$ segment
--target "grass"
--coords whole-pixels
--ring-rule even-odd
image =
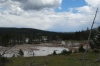
[[[48,56],[34,57],[34,66],[45,66],[43,65],[47,64],[47,66],[82,66],[82,60],[77,60],[80,59],[83,57],[83,53],[73,53],[73,54],[65,56],[66,55],[58,55],[52,56]],[[6,65],[7,66],[29,66],[30,63],[32,59],[32,57],[14,57],[16,58],[11,57],[13,58],[9,58],[8,57],[9,61]],[[100,64],[100,63],[96,62],[93,61],[97,59],[97,55],[91,52],[89,53],[88,53],[86,57],[88,59],[86,60],[85,61],[85,65],[83,66],[99,66]]]

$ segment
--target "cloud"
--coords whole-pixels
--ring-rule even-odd
[[[10,11],[8,10],[9,11],[4,11],[2,12],[4,13],[0,12],[0,24],[1,22],[0,26],[14,27],[21,27],[34,28],[46,30],[46,29],[50,28],[53,23],[51,23],[51,20],[48,16],[46,19],[46,14],[48,14],[48,11],[44,11],[43,9],[44,13],[43,15],[43,13],[39,11],[39,12],[36,11],[32,12],[34,11],[28,12],[24,11],[18,8],[15,9]]]
[[[7,1],[8,0],[0,0],[0,3],[3,3]]]
[[[20,6],[25,10],[34,10],[32,9],[36,10],[39,10],[45,8],[52,8],[59,7],[59,6],[62,2],[62,0],[14,0],[12,1],[17,1],[22,4]]]
[[[57,12],[55,11],[55,7],[60,9],[62,8],[61,6],[62,0],[0,0],[0,1],[4,2],[0,4],[0,27],[20,27],[33,28],[45,30],[58,31],[64,31],[62,32],[69,31],[76,31],[80,30],[85,29],[88,27],[90,27],[93,20],[96,9],[98,5],[97,5],[99,1],[100,0],[95,0],[98,1],[93,4],[94,0],[85,0],[87,4],[88,5],[82,6],[84,7],[68,8],[71,10],[68,12]],[[99,22],[100,20],[100,15],[99,17],[100,13],[99,11],[96,19],[96,22]],[[74,10],[78,11],[75,13],[73,13]],[[95,27],[98,25],[93,26]]]
[[[93,7],[97,7],[100,6],[100,0],[85,0],[87,4]]]

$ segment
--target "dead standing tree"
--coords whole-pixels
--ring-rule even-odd
[[[14,46],[9,46],[9,48],[4,50],[2,54],[0,54],[0,66],[5,66],[7,62],[8,61],[6,57],[4,57],[4,56],[8,50],[9,50]]]
[[[32,53],[33,57],[32,55],[32,60],[29,65],[30,66],[34,66],[34,49],[32,48],[31,50],[33,54]]]
[[[96,15],[97,17],[98,8],[97,8],[94,19],[93,20],[93,21],[90,32],[89,34],[87,43],[84,55],[82,61],[82,66],[84,66],[84,61],[86,57],[86,54],[88,50],[89,43],[92,31],[94,23],[95,23]]]

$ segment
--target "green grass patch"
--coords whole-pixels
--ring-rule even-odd
[[[83,53],[74,53],[72,54],[64,56],[66,55],[60,55],[48,56],[34,57],[34,64],[33,62],[34,66],[45,66],[43,65],[47,64],[47,66],[82,66],[82,60],[79,60],[83,57]],[[32,61],[32,57],[17,57],[15,58],[8,58],[9,60],[9,64],[8,62],[6,66],[29,66],[30,62]],[[100,65],[99,62],[95,62],[93,61],[97,59],[97,54],[95,54],[91,52],[92,53],[88,53],[86,56],[87,60],[85,60],[85,65],[83,66],[99,66]]]

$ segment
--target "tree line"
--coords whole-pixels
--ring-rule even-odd
[[[6,46],[20,44],[25,44],[23,43],[32,44],[36,44],[42,42],[50,42],[54,41],[67,40],[80,40],[78,41],[83,40],[87,40],[89,33],[90,30],[88,29],[83,31],[71,32],[54,32],[41,30],[26,28],[0,28],[0,45],[2,46]],[[91,38],[92,40],[95,34],[95,30],[92,31],[92,36]]]

